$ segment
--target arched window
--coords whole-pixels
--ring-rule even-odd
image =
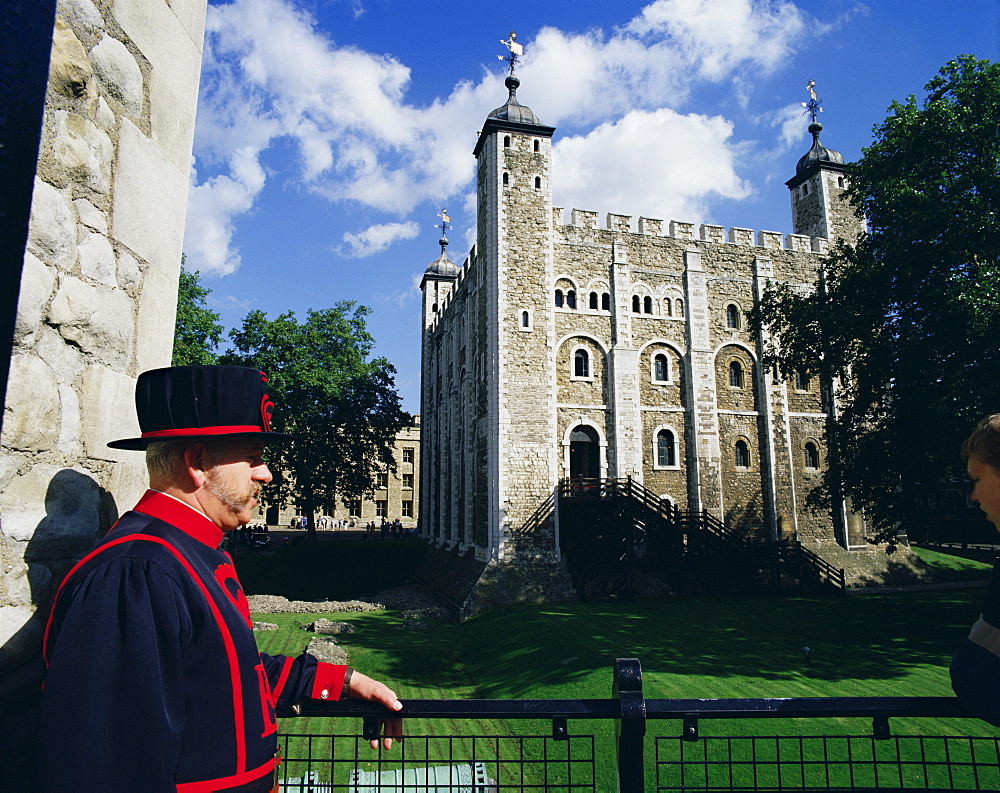
[[[672,467],[676,466],[676,445],[674,433],[668,429],[661,429],[657,432],[656,439],[656,453],[657,467]]]
[[[589,354],[587,350],[583,349],[577,349],[574,354],[574,377],[585,378],[590,376]]]
[[[653,359],[653,380],[659,382],[669,382],[669,364],[667,356],[662,353],[657,353]]]
[[[819,469],[819,450],[815,443],[810,441],[805,444],[804,449],[804,467],[807,469]]]
[[[511,144],[511,139],[509,135],[505,135],[503,140],[503,144],[504,148],[509,148]]]
[[[610,311],[610,293],[603,293],[601,299],[601,306],[602,310],[606,311]]]
[[[807,372],[802,369],[797,369],[795,372],[795,387],[796,391],[807,392],[810,390],[810,378]]]
[[[502,176],[502,182],[503,186],[508,186],[509,184],[509,174],[505,171]]]
[[[664,312],[666,316],[672,316],[673,313],[672,308],[672,303],[671,299],[667,298],[663,301]]]
[[[537,139],[533,141],[533,148],[534,152],[539,152],[540,150],[540,143]]]
[[[734,388],[744,388],[744,372],[742,364],[738,361],[733,360],[729,365],[729,385]]]
[[[748,444],[741,439],[736,442],[734,450],[734,463],[736,468],[750,468],[750,452]]]
[[[597,292],[590,292],[589,297],[589,308],[593,310],[597,310],[599,300]]]
[[[564,304],[564,300],[563,293],[561,289],[555,289],[555,307],[562,307]]]
[[[676,315],[680,317],[684,317],[684,301],[681,299],[676,299]]]
[[[640,299],[638,295],[633,295],[632,300],[632,309],[633,313],[640,313]]]
[[[542,184],[541,183],[541,177],[536,176],[534,179],[534,186],[536,190],[541,189]]]
[[[530,327],[530,316],[529,311],[525,310],[521,312],[521,327],[526,328]]]
[[[728,305],[726,310],[727,320],[727,328],[739,329],[741,326],[741,321],[739,309],[735,304]]]
[[[566,304],[568,308],[572,309],[576,309],[576,295],[575,290],[568,290],[566,293]]]
[[[647,314],[653,314],[653,302],[651,296],[645,296],[643,300],[643,312]]]
[[[843,176],[839,176],[837,180],[838,188],[844,188],[845,186],[845,180]]]

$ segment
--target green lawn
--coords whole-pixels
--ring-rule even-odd
[[[829,696],[951,696],[947,663],[977,616],[983,590],[963,590],[874,597],[826,599],[656,599],[628,602],[525,606],[497,609],[456,625],[434,622],[423,632],[403,631],[398,613],[378,612],[337,616],[356,624],[357,632],[341,637],[355,667],[391,683],[403,699],[509,698],[536,699],[605,698],[611,696],[613,659],[636,656],[642,665],[646,698],[824,697]],[[869,734],[871,724],[860,720],[765,720],[701,721],[701,735],[750,735]],[[1000,730],[971,720],[898,719],[891,722],[895,734],[962,735],[1000,735]],[[296,626],[313,620],[310,615],[269,615],[263,619],[281,624],[280,632],[257,634],[262,651],[299,653],[310,637]],[[543,736],[550,728],[547,723],[412,724],[411,732],[426,731],[502,735],[527,729]],[[607,760],[614,757],[612,725],[571,720],[570,733],[595,734],[598,763],[597,791],[610,789]],[[325,733],[344,728],[319,720],[283,720],[282,731]],[[655,735],[678,736],[681,725],[676,721],[650,722],[645,746],[651,758]],[[806,664],[800,648],[810,646],[813,660]]]
[[[929,566],[934,570],[938,579],[945,581],[956,581],[988,579],[992,571],[992,558],[995,554],[991,551],[972,549],[966,550],[956,549],[949,552],[945,552],[922,547],[910,546],[912,550]]]

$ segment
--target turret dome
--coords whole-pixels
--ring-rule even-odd
[[[814,121],[808,128],[813,137],[813,143],[810,149],[798,162],[796,168],[796,175],[800,176],[805,174],[818,164],[822,164],[840,166],[844,166],[844,158],[840,152],[822,146],[819,139],[819,134],[823,128],[822,124]]]

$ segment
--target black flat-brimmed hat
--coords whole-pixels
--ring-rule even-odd
[[[274,406],[267,392],[267,378],[264,373],[252,368],[215,365],[169,367],[142,372],[137,379],[135,397],[141,437],[113,441],[107,444],[111,448],[129,450],[145,450],[150,443],[169,440],[237,435],[253,437],[266,444],[286,443],[295,436],[271,431],[271,422]]]

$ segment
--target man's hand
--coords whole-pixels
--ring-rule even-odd
[[[355,670],[352,675],[348,689],[346,693],[348,697],[381,703],[387,708],[394,711],[400,711],[403,706],[393,691],[383,684]],[[402,738],[402,719],[379,719],[379,732],[382,736],[382,745],[387,751],[391,748],[393,738]],[[378,749],[378,740],[374,739],[370,741],[372,749]]]

